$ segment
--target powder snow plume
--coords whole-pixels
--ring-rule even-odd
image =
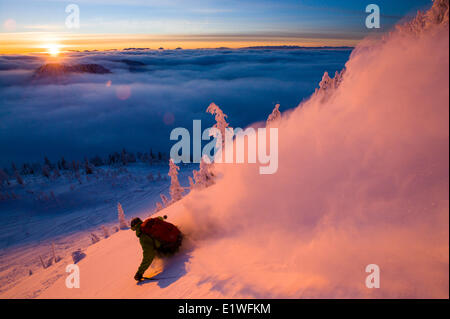
[[[343,72],[334,79],[325,76],[318,91],[289,114],[284,114],[279,125],[279,169],[275,175],[259,175],[258,165],[229,164],[215,165],[221,178],[209,189],[193,192],[183,200],[185,209],[176,221],[194,242],[189,272],[195,273],[200,283],[208,283],[212,289],[227,297],[348,298],[448,298],[449,275],[449,56],[448,1],[436,1],[427,13],[419,13],[416,19],[401,26],[381,39],[364,41],[354,50]],[[365,266],[377,263],[381,272],[380,289],[368,289],[365,285]]]

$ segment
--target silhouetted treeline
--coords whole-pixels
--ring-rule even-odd
[[[119,152],[113,152],[104,157],[97,155],[91,158],[85,157],[83,161],[77,160],[68,160],[64,157],[62,157],[56,161],[51,161],[48,157],[44,157],[43,162],[25,163],[19,166],[13,162],[9,168],[0,169],[0,174],[2,182],[6,183],[9,178],[15,178],[20,180],[20,175],[34,175],[41,174],[46,177],[59,176],[61,171],[70,171],[77,173],[82,169],[86,175],[92,174],[95,168],[95,167],[108,166],[112,166],[116,167],[121,166],[126,166],[137,162],[146,163],[150,165],[167,162],[169,158],[168,154],[159,151],[155,152],[151,149],[147,152],[138,152],[136,153],[128,151],[124,148]]]

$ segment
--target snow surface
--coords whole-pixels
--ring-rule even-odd
[[[133,278],[141,259],[142,254],[138,239],[132,230],[123,230],[88,247],[85,253],[89,256],[77,263],[80,269],[80,288],[67,289],[65,282],[66,278],[69,274],[65,272],[65,267],[73,261],[69,258],[65,258],[54,267],[31,276],[22,282],[1,295],[2,298],[30,298],[34,297],[43,298],[125,298],[219,298],[224,296],[219,288],[215,289],[209,282],[200,283],[198,276],[189,273],[190,260],[193,255],[193,245],[189,238],[186,239],[180,252],[175,256],[165,260],[156,259],[151,267],[156,268],[163,267],[163,272],[155,277],[160,279],[137,284]],[[165,209],[163,213],[169,215],[169,221],[177,222],[177,218],[183,211],[183,199]],[[49,276],[55,279],[49,280]]]
[[[63,170],[62,177],[49,179],[42,176],[24,176],[25,186],[18,185],[14,180],[6,191],[16,194],[19,198],[0,201],[0,294],[22,281],[28,282],[30,269],[35,276],[40,272],[49,273],[49,283],[53,280],[54,265],[43,270],[39,256],[47,263],[52,257],[52,242],[55,246],[56,255],[71,261],[71,253],[79,249],[84,250],[92,244],[91,233],[102,239],[104,235],[103,226],[111,236],[118,230],[117,203],[120,202],[124,208],[127,219],[138,216],[144,218],[154,213],[156,202],[160,201],[160,194],[169,195],[170,180],[167,174],[170,165],[161,163],[150,165],[143,162],[115,168],[103,166],[92,175],[81,175],[81,183]],[[180,173],[180,179],[184,187],[188,185],[187,177],[197,165],[184,165]],[[153,182],[147,178],[150,173],[154,176]]]
[[[65,266],[72,261],[67,257],[51,267],[39,271],[1,293],[0,297],[11,298],[31,297],[46,298],[207,298],[211,297],[314,298],[448,298],[449,278],[449,72],[448,1],[435,1],[444,5],[443,18],[429,20],[433,23],[422,32],[393,33],[382,40],[364,41],[354,50],[341,79],[325,90],[318,90],[311,98],[289,114],[283,114],[279,126],[279,171],[272,175],[259,175],[257,166],[249,164],[233,165],[222,164],[215,167],[218,178],[215,185],[205,189],[192,191],[181,200],[159,212],[169,216],[169,220],[178,225],[186,236],[181,252],[172,258],[163,260],[164,270],[159,280],[137,285],[133,278],[141,257],[140,246],[132,231],[123,230],[88,247],[85,252],[87,256],[79,262],[81,289],[65,287]],[[365,286],[366,266],[373,263],[378,264],[381,270],[381,289],[369,289]]]

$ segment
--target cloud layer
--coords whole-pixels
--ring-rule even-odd
[[[342,68],[350,53],[350,49],[298,49],[294,50],[248,49],[232,50],[223,49],[219,50],[193,50],[84,52],[72,52],[56,59],[49,59],[42,56],[0,56],[0,148],[2,152],[1,165],[9,165],[10,161],[40,160],[45,155],[55,158],[62,156],[73,157],[106,153],[123,148],[143,151],[151,148],[167,151],[173,143],[168,139],[172,128],[180,126],[191,128],[193,119],[203,119],[206,126],[212,124],[212,118],[204,113],[206,108],[213,100],[225,108],[235,127],[265,119],[276,103],[281,103],[281,109],[292,108],[311,93],[324,71],[333,72]],[[52,81],[32,79],[32,74],[40,65],[52,62],[67,64],[96,63],[109,69],[114,73],[105,75],[75,74]]]

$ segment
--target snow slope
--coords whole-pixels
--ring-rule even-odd
[[[41,256],[46,264],[52,258],[52,243],[59,257],[71,256],[72,252],[78,249],[85,249],[92,244],[92,233],[100,238],[105,236],[103,227],[111,234],[117,232],[117,202],[123,205],[127,219],[136,216],[145,217],[154,212],[156,202],[161,201],[160,194],[169,195],[170,180],[167,174],[169,165],[161,163],[152,165],[145,163],[136,163],[125,167],[102,167],[89,176],[82,174],[80,181],[74,179],[68,174],[64,173],[61,177],[49,179],[42,176],[24,176],[25,186],[20,186],[12,180],[6,191],[17,195],[17,199],[4,200],[0,202],[0,294],[23,280],[27,281],[30,271],[35,275],[41,271],[47,272],[51,267],[42,271]],[[179,176],[184,186],[188,185],[187,176],[192,174],[193,166],[183,166]],[[147,178],[150,173],[154,176],[154,181]]]
[[[49,270],[59,278],[48,283],[49,274],[44,272],[34,275],[1,295],[2,298],[21,298],[25,297],[52,298],[192,298],[196,297],[203,298],[213,298],[224,297],[220,290],[214,290],[209,283],[199,284],[199,277],[189,273],[189,267],[193,252],[192,242],[187,238],[180,253],[172,258],[163,261],[158,259],[152,264],[152,268],[164,267],[164,271],[156,277],[160,280],[144,282],[138,285],[133,278],[139,264],[142,252],[137,238],[132,230],[123,230],[87,248],[86,253],[88,257],[83,259],[77,264],[80,269],[80,288],[67,289],[65,282],[66,278],[65,267],[72,262],[70,258],[63,259],[54,269]],[[164,210],[164,214],[168,214],[169,220],[176,221],[178,215],[183,214],[183,199]],[[24,295],[24,291],[28,290],[29,294]]]
[[[68,289],[65,285],[65,261],[49,271],[56,272],[59,277],[56,281],[48,282],[51,277],[43,272],[36,274],[5,292],[4,297],[79,298],[161,298],[228,297],[293,298],[448,298],[449,276],[449,75],[448,1],[436,0],[432,10],[406,28],[402,28],[380,40],[363,41],[354,51],[337,83],[322,86],[311,98],[289,114],[284,114],[279,124],[279,169],[275,175],[260,175],[257,164],[215,165],[218,180],[214,186],[201,190],[195,190],[163,211],[186,234],[187,240],[180,254],[167,261],[159,281],[136,285],[132,277],[139,263],[140,249],[138,242],[131,231],[121,231],[87,249],[87,257],[80,262],[81,289]],[[370,264],[380,265],[381,289],[367,289],[365,267]]]

